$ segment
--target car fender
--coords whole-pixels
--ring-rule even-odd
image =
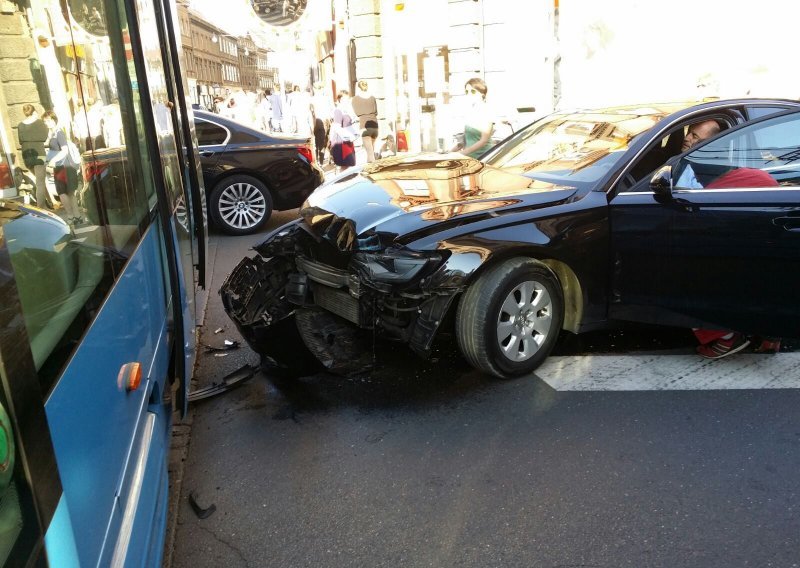
[[[425,281],[424,286],[426,290],[461,292],[477,280],[488,269],[510,258],[522,257],[534,260],[551,273],[560,284],[565,305],[564,329],[574,332],[578,331],[583,320],[585,300],[581,283],[574,270],[564,261],[548,255],[548,249],[538,246],[516,244],[496,250],[465,250],[453,253],[441,267]]]

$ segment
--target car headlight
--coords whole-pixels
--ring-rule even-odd
[[[384,283],[406,283],[418,276],[422,276],[429,273],[444,262],[445,258],[443,251],[427,251],[421,252],[394,248],[390,248],[381,253],[357,253],[353,255],[352,261],[355,269],[362,273],[368,280]]]

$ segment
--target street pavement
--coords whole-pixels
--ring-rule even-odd
[[[350,379],[323,374],[292,381],[261,375],[217,398],[194,404],[188,425],[179,426],[172,458],[172,499],[178,522],[172,522],[164,565],[180,568],[214,566],[315,567],[662,566],[667,567],[800,566],[800,364],[795,353],[743,355],[712,363],[693,356],[690,332],[636,327],[614,332],[564,337],[552,358],[533,376],[503,382],[473,371],[459,357],[452,341],[445,341],[430,362],[423,362],[400,347],[376,344],[377,369],[366,378]],[[213,272],[202,342],[213,346],[240,339],[221,307],[217,291],[223,279],[260,236],[234,237],[211,235]],[[220,355],[201,351],[195,387],[205,386],[258,357],[244,346]],[[216,507],[213,513],[201,520],[188,503],[190,491],[201,508]],[[265,232],[297,213],[277,213]]]

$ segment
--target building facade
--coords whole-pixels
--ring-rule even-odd
[[[357,0],[334,0],[336,20],[348,22],[337,38],[337,81],[353,84],[360,79],[368,80],[377,98],[384,129],[407,131],[411,150],[445,150],[452,146],[452,135],[463,130],[464,83],[475,76],[484,79],[490,89],[487,100],[499,122],[517,125],[554,109],[557,97],[556,31],[558,4],[552,0],[532,0],[528,2],[509,0]],[[347,56],[354,60],[345,65],[339,60]]]
[[[214,96],[224,97],[233,92],[244,91],[255,93],[272,87],[276,77],[276,70],[270,65],[268,49],[260,46],[248,35],[240,37],[228,34],[182,4],[178,4],[179,22],[189,90],[192,101],[206,108],[212,108]]]

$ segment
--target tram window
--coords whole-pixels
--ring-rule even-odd
[[[0,112],[0,127],[11,144],[17,196],[0,202],[0,229],[7,240],[34,361],[45,391],[49,389],[147,229],[156,197],[144,132],[138,78],[132,64],[127,17],[118,3],[80,0],[53,3],[48,0],[28,0],[29,8],[12,16],[25,23],[19,53],[2,57],[0,67],[31,70],[14,83],[0,84],[0,101],[6,101],[5,112]],[[55,29],[72,30],[68,33],[46,32]],[[35,204],[39,209],[29,208],[26,203]]]
[[[8,404],[0,392],[0,566],[24,565],[34,552],[39,533],[33,501],[20,458],[17,451],[18,444],[15,434],[15,430],[8,412]]]

